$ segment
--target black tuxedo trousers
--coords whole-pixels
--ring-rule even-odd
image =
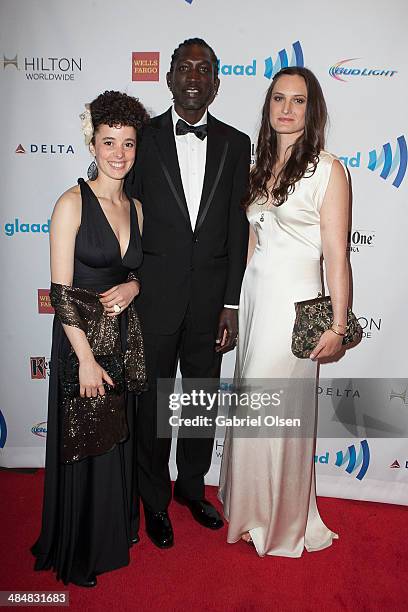
[[[142,244],[144,259],[140,269],[141,289],[136,305],[141,321],[145,344],[149,390],[141,396],[138,409],[139,475],[140,492],[145,505],[154,511],[165,510],[170,500],[171,490],[168,463],[171,439],[157,438],[157,378],[174,378],[179,360],[184,390],[188,390],[188,378],[219,378],[221,359],[214,349],[220,313],[225,304],[238,305],[242,279],[245,268],[248,236],[248,224],[241,202],[247,188],[250,158],[250,141],[248,136],[208,115],[207,153],[202,195],[195,228],[191,225],[178,162],[171,111],[153,119],[150,126],[146,128],[138,150],[134,171],[127,183],[128,190],[143,203],[143,227]],[[205,439],[179,439],[177,444],[178,492],[191,499],[201,499],[204,494],[204,477],[211,463],[213,435]]]

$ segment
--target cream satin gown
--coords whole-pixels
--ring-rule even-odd
[[[295,317],[294,302],[316,297],[321,290],[321,259],[320,210],[329,179],[334,156],[322,150],[314,175],[299,181],[294,191],[280,207],[254,202],[247,211],[249,221],[257,236],[257,243],[243,280],[239,309],[239,335],[235,376],[236,382],[251,386],[252,379],[293,379],[308,379],[312,384],[305,385],[300,404],[300,410],[306,418],[315,422],[316,414],[315,390],[317,371],[317,364],[309,359],[298,359],[291,353],[291,336]],[[229,525],[227,541],[231,543],[238,541],[243,533],[249,532],[259,555],[301,556],[304,549],[315,551],[328,547],[338,536],[327,528],[320,517],[316,503],[314,472],[315,433],[307,437],[240,438],[233,428],[229,428],[226,435],[221,471],[219,495]]]

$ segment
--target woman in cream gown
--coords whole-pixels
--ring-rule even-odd
[[[314,470],[317,359],[333,357],[340,350],[345,329],[348,294],[347,234],[348,190],[346,175],[339,161],[323,150],[326,108],[322,92],[314,75],[306,68],[287,68],[276,75],[266,95],[257,149],[257,163],[252,172],[246,212],[250,225],[249,261],[243,282],[239,308],[239,335],[235,376],[237,386],[256,387],[256,379],[287,381],[288,392],[301,388],[301,397],[297,396],[297,414],[310,424],[309,435],[273,436],[244,437],[232,427],[228,429],[224,447],[219,495],[229,526],[227,542],[232,543],[241,539],[253,543],[259,555],[301,556],[303,549],[314,551],[328,547],[338,536],[323,524],[316,505]],[[291,336],[295,317],[294,302],[315,298],[321,290],[321,259],[324,255],[327,282],[333,305],[334,317],[332,328],[323,333],[310,359],[298,359],[291,353]]]

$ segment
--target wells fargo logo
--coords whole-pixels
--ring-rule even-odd
[[[132,81],[159,81],[159,76],[160,52],[132,52]]]
[[[50,297],[49,292],[50,294],[50,289],[38,289],[38,312],[41,314],[53,314],[54,310],[51,304]]]

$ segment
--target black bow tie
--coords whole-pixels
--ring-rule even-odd
[[[197,125],[199,126],[194,126],[190,125],[183,120],[178,118],[176,125],[176,135],[184,135],[188,133],[194,133],[199,140],[204,140],[207,135],[207,124]]]

